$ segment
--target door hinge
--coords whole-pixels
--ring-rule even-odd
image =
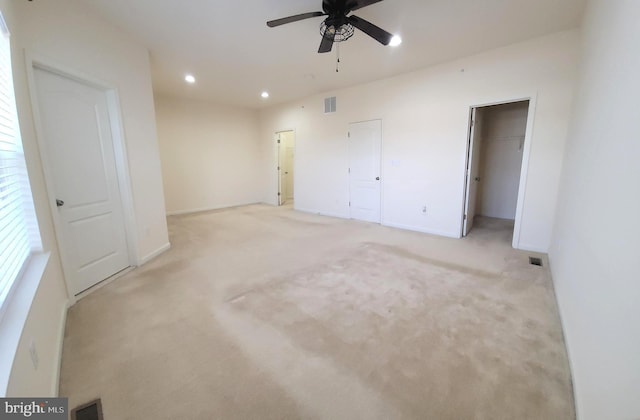
[[[280,139],[278,139],[277,142],[279,145],[281,143]]]
[[[348,138],[350,138],[350,132],[348,132]]]
[[[282,194],[279,192],[276,194],[279,196]]]
[[[466,214],[463,216],[463,220],[466,220],[467,219],[467,215]]]
[[[277,168],[278,172],[280,169],[279,165]]]
[[[349,208],[351,205],[350,200],[349,202]]]
[[[350,168],[348,168],[348,172],[350,175]]]
[[[471,120],[471,127],[474,127],[475,125],[475,120]]]

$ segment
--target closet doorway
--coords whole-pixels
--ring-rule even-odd
[[[525,173],[523,166],[527,134],[527,126],[530,119],[530,100],[520,101],[472,108],[469,129],[466,175],[465,202],[462,236],[467,236],[479,219],[501,221],[512,226],[517,226],[517,212],[522,173]],[[514,239],[513,246],[517,245]]]

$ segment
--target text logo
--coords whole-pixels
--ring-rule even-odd
[[[67,420],[68,406],[68,398],[0,398],[0,420],[32,419],[35,420]]]

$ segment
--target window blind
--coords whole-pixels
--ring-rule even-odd
[[[12,73],[9,33],[0,13],[0,84],[0,309],[4,308],[13,286],[24,268],[32,252],[41,249],[40,240],[33,205],[19,130]]]

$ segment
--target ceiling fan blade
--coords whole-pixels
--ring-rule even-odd
[[[349,10],[354,11],[367,6],[383,1],[381,0],[347,0],[346,7]]]
[[[347,18],[350,23],[354,26],[384,45],[388,45],[392,39],[393,35],[377,26],[357,16],[352,15]]]
[[[334,43],[334,40],[335,34],[330,38],[328,38],[324,36],[322,36],[322,40],[319,48],[318,53],[326,53],[331,51]]]
[[[295,22],[302,20],[325,15],[325,13],[321,12],[308,12],[310,13],[305,13],[291,16],[279,19],[273,20],[267,22],[267,26],[272,27],[276,27],[285,24]]]

